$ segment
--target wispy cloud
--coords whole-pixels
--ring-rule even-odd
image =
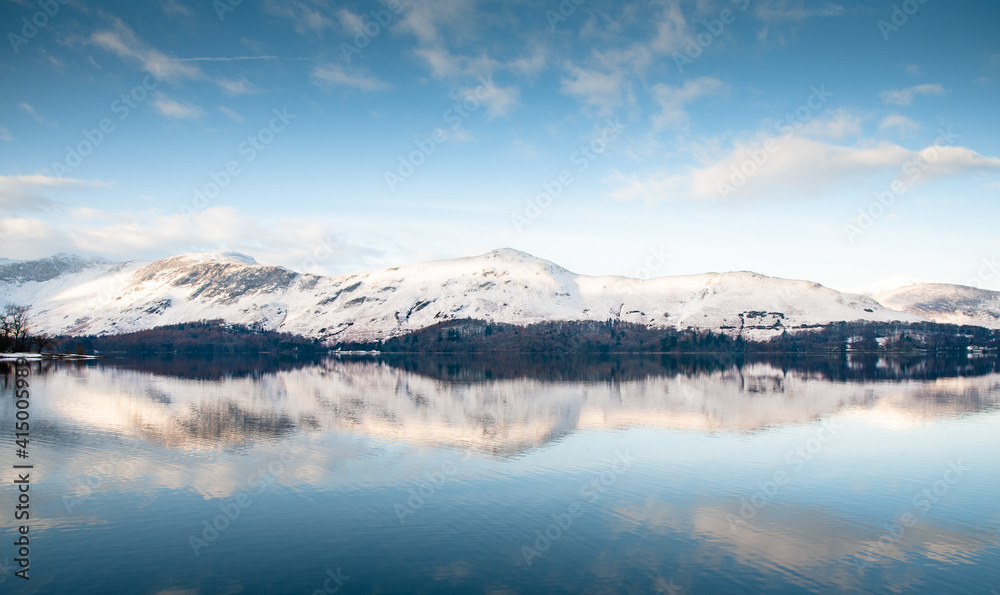
[[[362,31],[366,22],[365,18],[346,7],[342,7],[335,13],[341,26],[341,30],[348,35],[355,35]]]
[[[203,110],[199,107],[190,103],[181,102],[170,98],[160,92],[153,103],[153,106],[163,115],[169,118],[176,119],[188,120],[201,118],[204,114]]]
[[[686,105],[706,96],[717,95],[728,90],[728,85],[722,81],[711,77],[702,77],[687,81],[681,87],[675,87],[663,84],[657,84],[652,89],[653,97],[660,107],[660,113],[653,116],[653,126],[655,130],[662,130],[666,128],[678,128],[685,129],[689,126],[690,120],[689,116],[685,109]]]
[[[755,13],[758,18],[765,21],[800,21],[812,18],[832,17],[841,16],[847,12],[842,5],[831,2],[826,2],[818,6],[812,3],[808,4],[803,0],[764,0],[757,3]]]
[[[64,178],[41,175],[19,175],[15,176],[0,176],[0,207],[5,211],[31,211],[48,210],[58,205],[50,198],[43,195],[44,192],[61,189],[106,187],[110,184],[104,182],[83,180],[71,178]]]
[[[226,92],[232,95],[236,95],[259,94],[263,91],[244,77],[237,79],[228,79],[224,78],[216,80],[216,84]]]
[[[4,254],[17,258],[34,258],[60,251],[104,256],[112,259],[159,258],[192,252],[226,250],[252,254],[258,262],[284,265],[290,269],[317,274],[341,273],[351,270],[370,268],[372,259],[381,256],[381,251],[342,240],[331,234],[329,226],[316,222],[262,220],[228,207],[209,207],[195,217],[186,220],[180,213],[162,213],[157,211],[127,212],[100,211],[95,209],[74,209],[61,220],[55,221],[24,217],[0,217],[0,236],[4,237]],[[317,263],[314,258],[316,247],[323,245],[331,250],[325,262]]]
[[[5,141],[12,141],[15,139],[11,133],[7,128],[0,126],[0,140]]]
[[[427,67],[432,78],[458,84],[461,78],[488,77],[505,66],[502,62],[490,56],[488,46],[477,36],[482,33],[482,25],[487,19],[484,5],[474,1],[464,0],[436,0],[432,2],[404,2],[405,9],[396,17],[397,21],[391,25],[393,33],[416,37],[416,46],[412,51],[413,55]],[[463,51],[454,49],[470,42],[475,51]],[[489,15],[503,21],[506,15]],[[530,68],[530,64],[526,62],[519,66]]]
[[[644,74],[660,57],[682,52],[692,39],[692,31],[678,2],[668,2],[661,5],[643,17],[652,24],[652,34],[637,40],[618,31],[614,36],[614,44],[608,49],[594,49],[586,60],[575,62],[567,62],[565,68],[567,75],[561,81],[562,92],[576,97],[586,105],[597,109],[599,115],[607,115],[617,107],[634,104],[633,79]],[[632,18],[626,14],[622,14],[621,19]]]
[[[224,106],[220,106],[219,109],[224,115],[233,120],[241,123],[245,121],[245,118],[240,114],[234,110],[228,107]]]
[[[801,125],[797,133],[807,137],[825,140],[843,140],[849,137],[856,137],[862,135],[862,126],[865,116],[845,108],[841,108],[826,111],[821,117],[817,117]]]
[[[626,81],[628,73],[622,69],[616,68],[604,71],[567,64],[568,75],[561,80],[561,88],[564,93],[571,95],[588,105],[597,109],[599,114],[608,114],[623,103],[633,99],[630,88]]]
[[[330,16],[324,2],[317,2],[309,3],[297,0],[265,0],[262,6],[263,11],[272,15],[287,19],[291,21],[296,32],[302,35],[309,33],[321,34],[325,29],[334,27],[334,21]]]
[[[178,58],[174,61],[181,62],[207,62],[220,61],[224,62],[235,61],[270,60],[299,61],[307,61],[311,58],[297,57],[284,57],[269,55],[255,55],[253,56],[210,57],[198,57]]]
[[[189,7],[181,3],[177,0],[160,0],[159,4],[164,13],[170,16],[183,16],[188,17],[193,16],[193,13]]]
[[[880,132],[889,132],[894,131],[901,136],[906,137],[910,136],[921,129],[921,125],[908,117],[898,114],[892,114],[885,117],[880,121],[879,128]]]
[[[538,161],[538,152],[533,143],[532,142],[519,139],[515,139],[512,144],[511,149],[512,153],[519,158],[529,161]]]
[[[924,96],[941,95],[945,94],[945,89],[939,84],[923,84],[902,89],[885,90],[880,93],[880,99],[885,103],[901,106],[906,106],[912,104],[915,98],[919,96]]]
[[[37,112],[37,110],[31,105],[25,102],[21,102],[18,106],[20,110],[26,113],[34,119],[38,123],[50,126],[54,126],[57,124],[49,120]]]
[[[489,85],[481,85],[474,88],[470,87],[460,89],[456,95],[457,99],[470,102],[480,103],[486,107],[488,118],[492,119],[506,115],[518,105],[520,96],[520,90],[513,86],[504,87],[493,84],[491,80]]]
[[[383,91],[392,88],[389,84],[361,71],[353,72],[347,72],[340,64],[329,64],[315,67],[311,74],[312,82],[323,89],[328,89],[332,87],[343,87],[356,89],[365,92]]]
[[[732,196],[739,199],[807,199],[821,197],[846,188],[888,186],[894,176],[909,187],[939,179],[961,177],[984,171],[1000,171],[1000,158],[985,156],[969,148],[954,146],[933,146],[918,150],[911,150],[889,142],[874,143],[864,140],[853,146],[799,135],[774,139],[773,151],[764,150],[761,140],[766,137],[761,133],[753,139],[734,143],[730,149],[698,166],[672,170],[663,170],[643,175],[616,173],[611,180],[615,187],[610,196],[620,200],[641,199],[647,201],[678,199],[715,200]],[[911,168],[915,173],[903,168],[906,163],[921,163],[920,168]],[[737,189],[731,192],[722,192],[725,187]]]
[[[477,2],[466,0],[436,0],[432,2],[420,2],[408,3],[408,8],[398,26],[401,31],[413,34],[423,44],[427,46],[432,45],[449,36],[470,35],[476,23],[476,16]]]
[[[461,76],[488,76],[501,66],[499,62],[487,56],[483,55],[469,57],[455,54],[441,47],[427,47],[414,50],[415,55],[424,61],[430,70],[432,78],[443,79]]]
[[[169,56],[155,49],[138,39],[133,30],[117,17],[111,17],[111,28],[93,33],[90,39],[91,43],[116,54],[122,59],[136,63],[149,72],[164,80],[199,79],[204,77],[203,72],[198,68]]]
[[[548,64],[548,52],[542,48],[536,47],[531,50],[524,56],[509,61],[506,66],[511,72],[525,76],[532,77],[545,70]]]

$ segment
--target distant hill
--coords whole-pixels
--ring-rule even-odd
[[[964,286],[944,284],[915,284],[881,293],[876,296],[877,301],[890,308],[920,316],[939,323],[982,326],[1000,330],[1000,292],[985,290]]]

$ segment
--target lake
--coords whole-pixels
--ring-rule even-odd
[[[0,589],[5,593],[657,593],[1000,593],[1000,371],[994,358],[729,360],[723,357],[552,357],[442,358],[412,356],[387,359],[348,357],[312,361],[147,359],[33,363],[30,367],[30,457],[15,458],[13,368],[4,367],[0,459],[7,478],[0,490]],[[30,464],[30,582],[15,576],[18,486],[13,464]]]

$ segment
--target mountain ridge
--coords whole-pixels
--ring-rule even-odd
[[[937,287],[938,309],[921,307],[926,301],[909,285],[908,299],[892,301],[896,309],[868,296],[839,292],[811,281],[785,279],[744,271],[639,279],[626,277],[579,275],[554,263],[511,248],[501,248],[482,255],[397,266],[371,272],[323,276],[300,273],[278,266],[261,264],[247,255],[234,252],[189,253],[154,261],[111,262],[63,254],[43,259],[0,264],[0,302],[32,304],[35,328],[49,334],[114,334],[197,320],[218,319],[320,339],[327,342],[372,341],[401,335],[447,320],[467,318],[516,324],[566,320],[619,320],[653,327],[710,330],[756,340],[832,322],[861,320],[905,322],[975,320],[978,325],[1000,329],[1000,293],[952,286],[951,294]]]

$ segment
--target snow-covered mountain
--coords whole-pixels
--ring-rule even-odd
[[[22,261],[0,258],[0,283],[12,283],[17,284],[31,281],[40,282],[50,281],[62,275],[69,275],[80,272],[86,269],[109,264],[105,259],[89,259],[74,255],[60,253],[50,257],[31,261]]]
[[[838,292],[812,282],[781,279],[745,272],[669,277],[646,280],[612,276],[596,277],[578,275],[552,263],[512,249],[501,249],[479,256],[395,267],[370,273],[325,277],[297,273],[281,267],[257,264],[252,258],[236,253],[189,254],[151,262],[112,263],[62,255],[43,260],[0,264],[0,302],[32,304],[36,328],[49,334],[99,334],[129,332],[162,325],[216,318],[333,341],[387,338],[453,319],[470,318],[517,324],[554,320],[605,320],[612,318],[654,326],[708,329],[762,339],[778,333],[836,321],[924,321],[929,317],[918,312],[891,310],[872,298]]]
[[[944,284],[914,284],[878,294],[876,300],[890,308],[924,317],[938,323],[981,326],[1000,330],[1000,292],[985,290],[964,286]]]

